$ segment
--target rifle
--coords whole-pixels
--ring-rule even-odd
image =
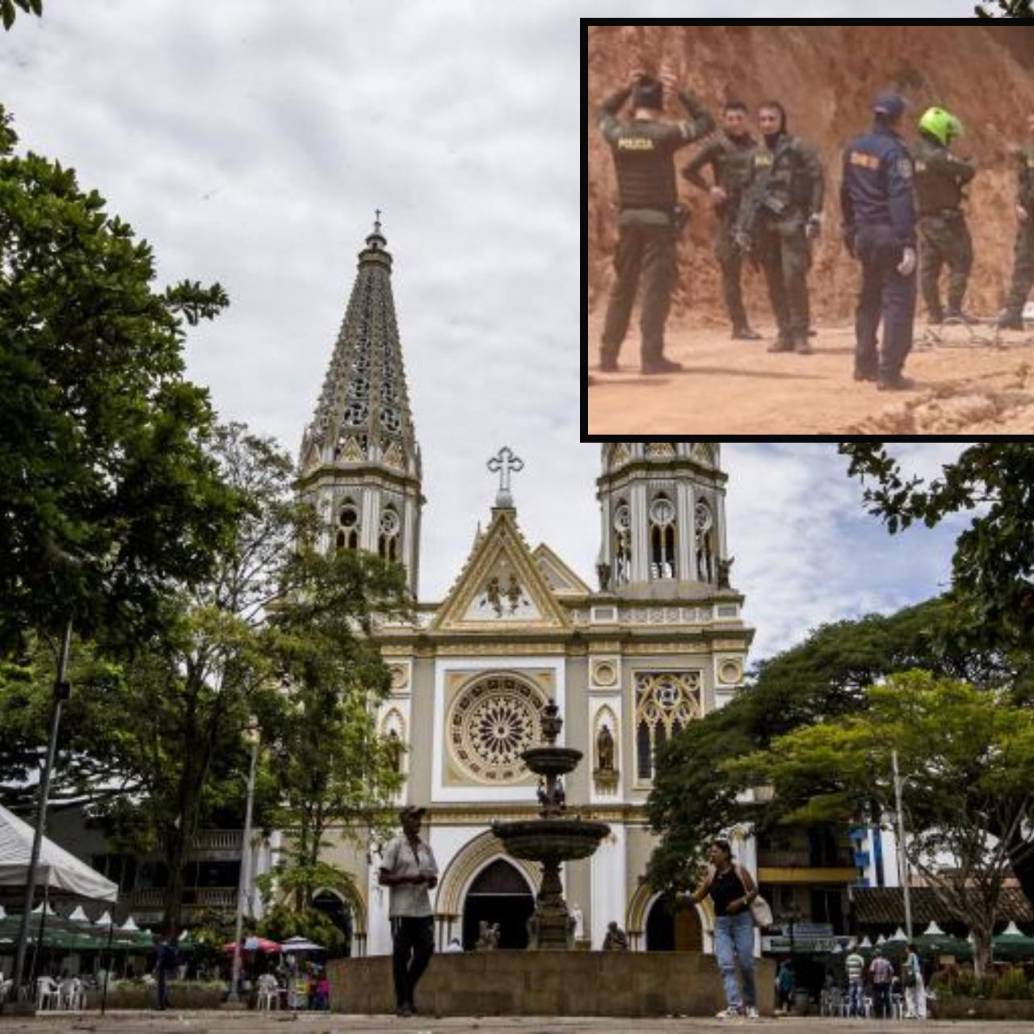
[[[734,244],[741,253],[747,254],[752,251],[756,240],[757,230],[762,212],[767,211],[778,217],[785,213],[789,205],[782,199],[768,194],[768,188],[778,160],[784,152],[785,145],[781,145],[773,155],[771,163],[760,176],[755,179],[742,198],[733,237]]]

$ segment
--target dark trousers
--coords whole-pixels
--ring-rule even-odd
[[[156,1008],[159,1010],[166,1010],[169,1003],[167,988],[167,976],[166,971],[163,967],[158,969],[156,987]]]
[[[900,373],[912,346],[917,291],[915,273],[905,278],[896,270],[902,256],[902,247],[896,242],[892,228],[888,225],[862,226],[856,236],[856,254],[862,265],[862,287],[856,314],[856,368],[859,373],[892,377]],[[883,324],[883,348],[877,351],[877,332],[882,318]]]
[[[1034,214],[1024,223],[1020,223],[1015,244],[1012,280],[1005,306],[1007,312],[1016,317],[1020,316],[1032,287],[1034,287]]]
[[[415,988],[434,951],[434,937],[433,916],[420,917],[398,917],[391,919],[394,945],[393,956],[393,968],[397,1007],[414,1006]]]
[[[890,1000],[890,983],[874,984],[873,989],[874,1014],[878,1018],[890,1018],[891,1009]]]
[[[736,206],[730,203],[723,208],[718,217],[719,221],[715,244],[715,254],[720,266],[724,301],[734,330],[744,329],[747,325],[747,318],[741,290],[742,256],[734,241]]]
[[[644,364],[662,358],[664,345],[663,336],[669,310],[676,269],[676,233],[671,225],[629,224],[620,226],[615,262],[616,280],[611,290],[602,337],[601,358],[605,361],[615,361],[627,332],[641,276],[643,284],[641,315],[641,357]]]
[[[972,242],[965,220],[960,211],[945,214],[925,216],[919,221],[920,251],[920,279],[923,298],[931,319],[937,321],[943,318],[939,289],[939,279],[944,264],[949,268],[947,303],[948,312],[960,312],[973,262]]]
[[[779,222],[765,221],[760,228],[755,254],[763,269],[780,338],[786,341],[807,339],[810,321],[807,275],[810,264],[810,253],[802,219],[796,218]]]

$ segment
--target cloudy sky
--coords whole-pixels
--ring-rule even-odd
[[[155,246],[161,283],[187,278],[224,283],[233,305],[215,324],[190,333],[188,376],[209,386],[219,413],[277,437],[294,454],[313,408],[353,279],[356,253],[378,206],[395,263],[394,286],[417,432],[423,448],[426,496],[421,595],[437,598],[446,590],[466,555],[477,520],[486,518],[495,483],[483,463],[504,442],[515,448],[528,464],[514,484],[521,522],[531,542],[546,539],[591,581],[598,531],[594,486],[600,447],[578,444],[578,276],[579,14],[621,15],[620,5],[601,0],[590,11],[562,0],[381,2],[246,0],[185,4],[180,0],[46,0],[43,20],[20,15],[12,32],[0,38],[0,97],[13,113],[23,146],[61,159]],[[760,655],[790,644],[816,622],[924,598],[946,581],[953,531],[916,532],[894,541],[860,510],[858,489],[844,478],[844,464],[828,446],[728,446],[730,546],[737,559],[734,582],[748,594]],[[715,0],[695,5],[655,0],[636,4],[639,16],[752,15],[759,5]],[[970,3],[878,3],[867,14],[969,16]],[[853,14],[854,2],[795,4],[795,16]],[[954,450],[929,445],[911,451],[909,460],[929,471]]]

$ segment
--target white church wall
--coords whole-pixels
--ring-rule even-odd
[[[626,877],[626,849],[625,827],[612,822],[610,835],[604,839],[591,859],[591,886],[590,933],[592,949],[599,950],[602,946],[608,922],[613,920],[623,927],[625,922],[626,906],[625,895]]]

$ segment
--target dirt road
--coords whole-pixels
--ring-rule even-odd
[[[666,336],[668,356],[685,364],[680,374],[644,377],[639,374],[638,335],[635,324],[622,350],[620,373],[602,375],[598,370],[599,316],[589,316],[590,368],[595,384],[589,388],[588,427],[590,435],[650,435],[659,438],[693,435],[776,437],[794,435],[918,435],[953,434],[968,436],[1034,434],[1034,329],[996,334],[992,327],[978,326],[976,342],[965,327],[947,327],[936,342],[928,338],[925,325],[917,323],[917,343],[905,370],[917,383],[916,391],[883,394],[871,383],[855,383],[852,377],[854,336],[852,327],[821,328],[812,341],[815,355],[769,354],[766,350],[774,336],[774,326],[758,326],[765,339],[759,342],[732,341],[725,329],[670,322]]]

